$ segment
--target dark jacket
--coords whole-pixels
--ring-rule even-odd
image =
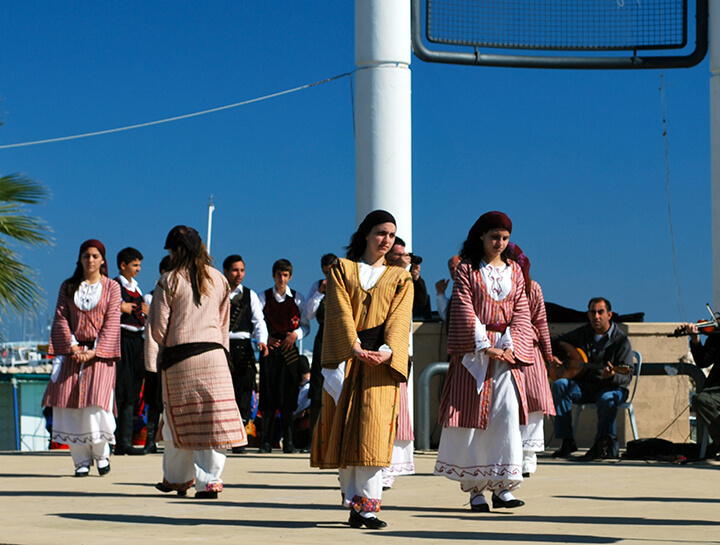
[[[715,364],[720,362],[720,333],[711,333],[708,337],[704,344],[696,344],[690,343],[692,354],[695,362],[698,367],[703,368],[713,366],[704,384],[704,388],[720,386],[720,364]]]
[[[634,363],[630,341],[625,334],[616,324],[612,323],[610,329],[599,341],[595,342],[595,333],[590,324],[586,325],[556,337],[552,338],[553,348],[553,353],[557,353],[557,343],[566,342],[582,350],[587,354],[589,363],[596,365],[588,370],[577,380],[599,390],[605,390],[619,388],[625,388],[631,381],[634,370]],[[609,362],[614,366],[621,365],[630,367],[631,371],[628,375],[617,373],[611,378],[605,380],[601,377],[605,362]]]

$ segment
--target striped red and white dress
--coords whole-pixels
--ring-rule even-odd
[[[53,440],[65,443],[79,443],[103,441],[114,442],[114,421],[112,414],[114,407],[114,392],[117,362],[120,358],[120,313],[121,297],[119,284],[103,275],[100,280],[101,291],[98,303],[90,310],[81,310],[76,304],[73,296],[66,295],[66,282],[61,286],[52,327],[49,349],[50,356],[65,356],[57,375],[53,376],[44,394],[42,406],[60,409],[87,409],[96,414],[99,410],[106,412],[97,421],[100,427],[81,424],[79,428],[69,424],[65,430],[56,424],[65,420],[58,418],[59,410],[54,411]],[[96,357],[84,364],[71,360],[73,337],[80,343],[95,348]]]
[[[549,383],[547,369],[545,362],[552,360],[552,348],[542,290],[537,282],[531,281],[530,293],[528,297],[531,315],[533,334],[534,356],[535,364],[523,369],[529,414],[527,424],[521,426],[521,432],[524,455],[523,472],[534,473],[537,466],[535,452],[541,452],[545,450],[544,432],[544,415],[555,415],[555,410]]]
[[[507,266],[496,268],[482,262],[479,270],[473,270],[469,262],[465,261],[458,266],[454,281],[451,319],[449,328],[448,351],[452,356],[440,404],[439,422],[444,426],[434,473],[461,482],[462,490],[476,494],[487,489],[495,491],[515,489],[522,481],[522,450],[519,424],[527,422],[528,413],[521,364],[512,365],[490,358],[480,394],[478,394],[478,383],[463,364],[463,356],[475,353],[478,348],[475,338],[484,336],[476,332],[477,321],[486,328],[486,338],[490,346],[501,348],[507,343],[507,328],[510,334],[512,347],[516,360],[525,364],[533,364],[534,358],[530,315],[521,268],[511,260]],[[500,276],[504,287],[501,291],[487,284],[483,276],[483,267],[486,274]],[[503,324],[508,327],[502,332],[492,329],[504,329]]]
[[[162,391],[166,417],[170,426],[175,447],[189,450],[224,449],[247,444],[247,437],[235,399],[234,390],[226,356],[224,350],[216,349],[183,360],[162,373]],[[194,303],[191,284],[182,274],[171,272],[163,275],[154,291],[150,314],[150,330],[155,341],[162,348],[197,342],[215,342],[229,349],[229,289],[226,278],[214,268],[209,268],[211,280],[210,293],[201,297],[200,306]]]
[[[534,354],[534,365],[523,368],[526,394],[528,403],[528,409],[530,413],[539,411],[547,415],[555,415],[555,410],[549,383],[547,369],[545,362],[551,361],[553,357],[549,331],[542,290],[537,282],[531,280],[531,289],[528,299],[532,321]]]

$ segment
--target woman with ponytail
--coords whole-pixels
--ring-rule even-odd
[[[225,451],[230,448],[246,445],[247,439],[235,400],[232,381],[228,365],[229,331],[229,286],[224,276],[211,266],[211,260],[197,230],[186,226],[175,226],[168,235],[165,246],[170,255],[170,271],[162,275],[154,292],[150,315],[152,337],[162,349],[159,360],[164,408],[162,438],[165,446],[163,460],[164,480],[155,486],[162,492],[176,491],[182,497],[194,483],[197,498],[214,499],[223,488],[221,477],[226,458]]]

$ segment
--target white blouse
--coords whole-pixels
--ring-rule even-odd
[[[82,311],[88,311],[94,308],[99,303],[102,292],[102,283],[98,280],[95,284],[90,284],[86,281],[82,281],[74,295],[74,304]]]

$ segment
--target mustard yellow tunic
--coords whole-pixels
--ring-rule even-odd
[[[347,362],[343,387],[337,405],[327,392],[323,391],[322,412],[315,430],[311,455],[311,466],[325,469],[352,466],[389,466],[397,425],[399,401],[399,383],[407,380],[408,366],[409,335],[412,321],[413,285],[410,274],[401,267],[388,266],[374,287],[364,291],[360,281],[358,263],[341,258],[329,276],[325,301],[326,313],[321,366],[334,370],[343,362]],[[384,342],[392,349],[392,358],[387,362],[376,367],[352,359],[353,347],[359,331],[378,326],[385,323]]]

